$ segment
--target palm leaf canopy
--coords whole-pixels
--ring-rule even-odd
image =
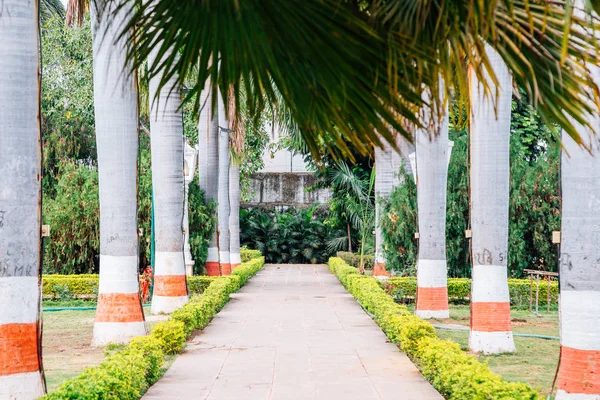
[[[61,0],[41,0],[39,4],[40,6],[40,15],[42,20],[47,19],[54,15],[56,15],[62,18],[65,14],[65,10]]]
[[[153,49],[158,49],[157,61],[149,67],[150,75],[160,75],[164,85],[173,74],[182,82],[193,72],[196,78],[187,98],[197,100],[206,80],[226,93],[231,86],[236,107],[243,98],[250,113],[257,114],[269,104],[280,103],[313,153],[318,156],[325,149],[335,155],[350,155],[348,143],[364,154],[384,139],[395,147],[394,136],[399,133],[410,139],[410,126],[433,123],[452,94],[463,105],[468,105],[468,73],[481,78],[486,71],[496,80],[484,48],[487,43],[498,52],[512,72],[515,83],[526,90],[533,104],[547,123],[558,123],[569,135],[580,141],[573,120],[591,128],[588,115],[597,113],[599,108],[599,90],[592,77],[597,60],[597,47],[593,32],[597,29],[597,20],[591,13],[573,12],[574,6],[563,1],[495,0],[374,0],[370,2],[345,0],[153,0],[133,7],[130,21],[123,29],[124,34],[133,32],[129,39],[128,56],[139,66]],[[433,121],[421,121],[418,116],[424,105],[440,112],[432,113]],[[443,81],[446,95],[440,98],[422,95],[430,91],[436,94]],[[600,0],[590,3],[597,10]],[[120,7],[132,7],[128,1]]]

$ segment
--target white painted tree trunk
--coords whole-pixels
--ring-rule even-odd
[[[470,127],[471,141],[471,203],[472,257],[473,261],[471,303],[471,327],[469,339],[469,348],[473,351],[489,354],[516,351],[511,328],[510,303],[507,275],[508,225],[510,162],[509,157],[512,90],[511,77],[507,68],[500,56],[487,44],[486,51],[500,87],[495,86],[488,75],[486,79],[493,93],[485,98],[483,85],[477,81],[475,75],[471,75],[470,89],[471,107]]]
[[[375,256],[373,272],[373,276],[384,277],[390,275],[386,268],[386,262],[384,253],[382,229],[381,226],[382,210],[392,191],[394,178],[393,161],[393,155],[394,151],[388,143],[384,141],[384,148],[375,147],[374,156],[375,154],[375,248]]]
[[[154,200],[155,250],[154,283],[151,310],[153,314],[170,313],[188,301],[185,268],[183,223],[184,215],[184,153],[183,120],[181,109],[181,93],[176,76],[171,77],[166,85],[159,91],[158,86],[162,77],[158,76],[151,79],[149,83],[152,171],[153,192]],[[148,61],[152,64],[158,55],[153,51]]]
[[[40,283],[39,275],[41,264],[41,158],[39,62],[38,2],[30,0],[5,0],[0,6],[0,218],[0,398],[26,400],[38,398],[44,394],[45,390],[41,361]]]
[[[218,112],[213,116],[211,107],[212,101],[212,93],[209,81],[207,81],[201,96],[201,103],[202,107],[199,122],[199,181],[200,187],[205,193],[205,199],[207,203],[218,200],[218,174],[219,154],[218,149],[219,127]],[[207,259],[205,266],[207,275],[212,276],[220,275],[219,256],[217,242],[217,233],[216,229],[211,238],[209,245]]]
[[[386,261],[384,251],[384,244],[381,226],[382,210],[383,203],[387,200],[395,187],[402,183],[400,178],[399,171],[403,165],[410,176],[412,172],[408,156],[415,146],[402,136],[398,135],[396,141],[401,153],[396,152],[386,141],[383,148],[375,147],[375,191],[376,195],[375,214],[375,262],[373,272],[373,276],[387,277],[389,273],[386,269]]]
[[[241,264],[240,247],[240,224],[239,220],[240,206],[240,166],[238,162],[232,161],[230,166],[229,179],[230,212],[229,222],[230,230],[230,261],[232,270]]]
[[[556,400],[600,399],[600,266],[599,262],[600,258],[600,145],[597,136],[573,121],[585,144],[592,149],[592,154],[578,146],[568,135],[563,133],[562,138],[564,147],[561,158],[562,212],[560,271],[560,321],[561,357]],[[600,118],[594,115],[594,127],[600,126]]]
[[[139,292],[137,209],[137,171],[138,137],[137,90],[133,75],[123,71],[125,64],[125,38],[117,39],[121,31],[120,27],[130,15],[126,7],[113,15],[114,4],[103,0],[92,1],[92,26],[94,81],[94,97],[99,177],[100,219],[100,277],[98,303],[92,343],[98,347],[110,343],[126,343],[133,337],[146,334],[145,322]]]
[[[218,240],[220,267],[220,275],[228,275],[231,273],[230,251],[230,240],[229,221],[230,211],[229,188],[230,148],[229,147],[229,125],[225,110],[224,97],[221,93],[218,100],[219,126],[219,147],[218,180]]]
[[[416,139],[417,188],[418,208],[419,244],[419,254],[417,264],[417,290],[416,315],[422,318],[449,318],[447,283],[446,236],[446,203],[448,164],[448,114],[447,109],[443,118],[435,133],[434,128],[417,130]]]

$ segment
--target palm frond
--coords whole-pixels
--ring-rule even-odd
[[[40,0],[40,16],[43,21],[49,18],[54,15],[64,19],[65,14],[65,10],[61,0]]]

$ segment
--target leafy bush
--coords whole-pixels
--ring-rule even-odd
[[[349,265],[358,268],[360,263],[361,257],[360,253],[342,252],[337,252],[336,255],[339,259],[340,258]],[[364,265],[365,269],[373,269],[374,263],[374,255],[364,255],[363,257]]]
[[[329,268],[346,288],[373,317],[391,341],[399,345],[401,349],[419,365],[424,377],[445,397],[451,399],[539,399],[539,395],[526,384],[505,381],[499,376],[491,372],[486,364],[482,364],[474,356],[464,353],[457,344],[447,340],[441,340],[436,336],[432,325],[408,312],[406,307],[395,303],[393,299],[381,289],[376,279],[358,273],[357,269],[349,266],[339,258],[330,258]]]
[[[387,293],[396,298],[402,299],[407,298],[415,299],[417,279],[413,277],[392,277],[382,284]],[[448,287],[448,297],[450,302],[457,303],[464,303],[470,298],[471,286],[471,279],[465,278],[449,278],[447,283]],[[511,304],[522,306],[529,304],[530,290],[532,283],[527,279],[509,279],[508,282]],[[558,305],[558,281],[552,281],[550,287],[550,304]],[[546,305],[547,301],[547,282],[540,281],[539,292],[539,305]],[[533,294],[535,297],[535,283],[533,283]]]
[[[335,230],[325,223],[325,219],[316,215],[317,207],[313,207],[307,210],[301,210],[289,209],[284,212],[275,211],[269,212],[258,210],[241,210],[240,217],[240,236],[242,244],[260,251],[268,263],[310,263],[314,264],[326,262],[327,258],[333,254],[327,247],[328,239],[335,235]]]
[[[183,322],[173,319],[169,319],[168,321],[164,321],[157,324],[152,328],[151,336],[157,339],[161,346],[162,351],[166,354],[177,354],[183,347],[185,342],[184,327],[185,326]]]
[[[264,258],[260,257],[241,265],[230,276],[215,277],[202,296],[193,296],[188,303],[174,312],[169,320],[155,325],[149,336],[135,338],[121,350],[112,354],[98,366],[87,369],[77,377],[63,383],[58,390],[43,397],[46,400],[71,399],[75,400],[88,399],[117,399],[138,400],[148,388],[160,378],[164,361],[164,354],[175,354],[183,348],[186,339],[194,330],[204,328],[219,310],[228,302],[230,293],[234,292],[264,265]]]
[[[247,262],[255,258],[259,258],[262,256],[259,250],[251,250],[244,246],[240,249],[240,253],[241,261],[243,262]]]
[[[194,267],[194,274],[199,275],[205,273],[204,268],[208,254],[208,248],[212,234],[216,228],[216,203],[212,202],[207,205],[205,203],[204,192],[199,188],[198,179],[198,174],[189,185],[188,198],[189,203],[188,212],[190,234],[189,239],[192,257],[195,262]]]

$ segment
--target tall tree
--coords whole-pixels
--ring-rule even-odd
[[[486,45],[486,52],[491,65],[483,78],[487,80],[487,86],[492,88],[491,93],[485,93],[486,84],[478,80],[475,74],[471,75],[470,89],[471,107],[470,123],[471,143],[471,202],[472,264],[471,327],[468,346],[474,352],[495,353],[516,351],[511,328],[510,304],[507,275],[508,227],[510,164],[509,159],[512,87],[511,76],[503,60],[491,46]]]
[[[241,115],[235,104],[235,95],[231,86],[228,94],[229,110],[229,126],[231,142],[231,159],[229,173],[229,191],[230,213],[229,219],[230,235],[230,262],[232,270],[241,264],[240,245],[240,199],[241,195],[240,180],[240,164],[243,156],[244,142],[244,130]]]
[[[600,258],[599,236],[600,218],[600,148],[596,135],[588,129],[580,126],[579,131],[587,149],[581,148],[569,135],[563,135],[563,149],[561,159],[562,213],[560,268],[560,318],[561,356],[559,373],[557,399],[595,399],[600,397],[600,307],[600,267],[597,262]],[[590,118],[598,125],[600,119],[597,115]]]
[[[218,149],[219,127],[218,113],[213,113],[212,105],[213,101],[213,90],[208,79],[201,94],[199,126],[198,138],[199,142],[199,181],[200,187],[205,193],[205,199],[207,203],[218,200],[218,172],[219,154]],[[217,231],[216,229],[211,238],[205,267],[207,275],[212,276],[220,275],[218,247],[217,244]]]
[[[113,2],[106,0],[96,0],[91,3],[92,13],[91,20],[92,26],[95,118],[98,161],[100,209],[100,277],[98,303],[93,335],[93,344],[99,346],[111,343],[126,343],[133,337],[146,334],[145,322],[139,291],[138,259],[137,196],[138,117],[137,106],[137,88],[134,74],[130,73],[131,63],[126,62],[123,46],[128,37],[120,36],[122,24],[130,18],[134,2],[128,2],[117,10]]]
[[[431,120],[430,129],[418,129],[416,135],[417,195],[417,201],[419,236],[419,254],[417,264],[417,282],[416,315],[422,318],[449,318],[447,283],[446,236],[446,202],[448,167],[448,111],[446,106],[439,120],[435,114],[424,109],[424,121]]]
[[[41,239],[41,139],[40,114],[38,1],[8,0],[3,2],[0,17],[0,118],[0,194],[0,398],[15,399],[33,399],[45,394],[45,384],[42,372],[40,305]]]
[[[183,119],[181,107],[181,90],[175,76],[170,78],[171,85],[166,85],[159,89],[159,75],[151,78],[149,83],[152,169],[154,207],[155,243],[154,286],[152,300],[152,314],[169,313],[180,307],[188,301],[185,266],[183,221],[184,217],[184,152]],[[148,61],[151,64],[160,63],[157,52],[152,52]]]
[[[227,116],[227,108],[225,104],[225,99],[229,99],[226,91],[224,96],[221,91],[218,98],[219,132],[218,146],[219,152],[218,156],[219,160],[218,165],[218,240],[220,275],[229,275],[231,272],[230,249],[230,233],[229,228],[230,206],[229,191],[230,147],[230,135],[229,122]]]
[[[376,146],[374,151],[375,165],[375,256],[373,272],[373,276],[389,276],[389,272],[386,271],[385,264],[385,258],[383,250],[383,239],[380,221],[382,217],[382,212],[384,205],[392,191],[394,184],[394,172],[392,159],[394,151],[389,144],[384,143],[382,149]]]

